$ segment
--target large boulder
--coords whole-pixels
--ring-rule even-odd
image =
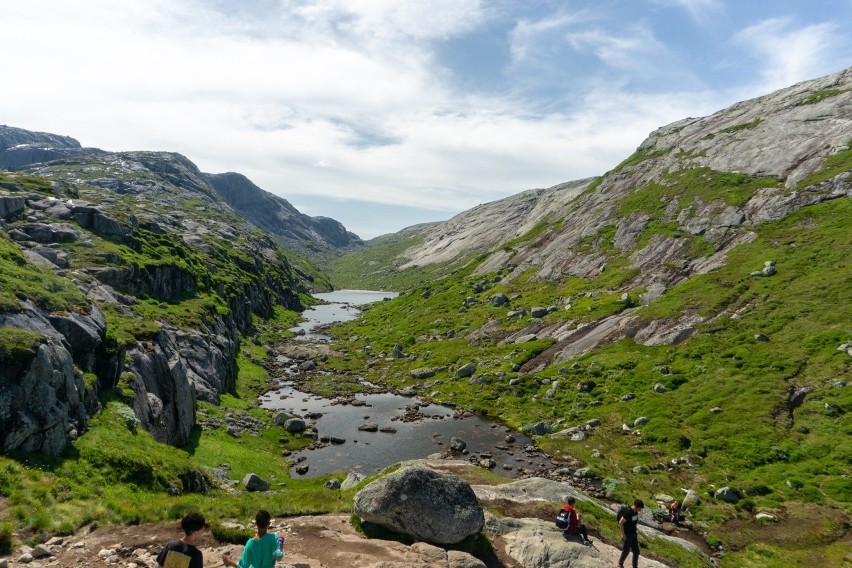
[[[419,466],[413,466],[400,469],[369,484],[355,495],[354,510],[364,521],[380,525],[392,531],[411,535],[418,539],[437,544],[455,544],[480,531],[484,524],[484,513],[471,487],[458,477],[447,475]]]

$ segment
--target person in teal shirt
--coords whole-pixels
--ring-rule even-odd
[[[271,519],[270,513],[264,509],[257,513],[255,519],[257,534],[246,542],[241,558],[238,562],[232,559],[228,553],[222,556],[225,565],[241,568],[272,568],[283,555],[281,548],[282,542],[276,534],[267,532]]]

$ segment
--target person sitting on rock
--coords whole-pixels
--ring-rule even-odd
[[[591,544],[585,525],[580,523],[579,515],[574,507],[576,500],[573,496],[568,496],[565,504],[557,517],[557,526],[563,529],[564,535],[578,535],[582,537],[584,544]]]
[[[271,519],[270,513],[265,510],[260,510],[255,517],[255,522],[257,530],[257,534],[246,542],[242,556],[238,562],[230,558],[230,551],[226,552],[222,557],[224,563],[228,566],[235,566],[239,568],[272,568],[283,555],[283,539],[272,533],[267,532]]]

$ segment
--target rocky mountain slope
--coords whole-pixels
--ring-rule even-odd
[[[277,240],[286,248],[314,260],[338,254],[340,250],[359,246],[364,244],[358,236],[350,232],[339,222],[331,218],[319,216],[312,217],[299,212],[286,200],[265,191],[255,185],[243,175],[234,173],[207,174],[207,179],[220,196],[237,212]]]
[[[28,147],[44,148],[55,143],[63,158],[30,164],[15,172],[0,172],[0,370],[0,449],[61,454],[69,442],[84,431],[104,392],[116,388],[128,411],[128,420],[136,421],[159,441],[185,446],[196,423],[196,400],[217,402],[221,393],[233,390],[240,333],[253,329],[253,317],[270,318],[279,310],[302,310],[300,294],[328,284],[294,265],[283,248],[238,214],[220,198],[197,167],[182,155],[152,152],[81,152],[71,139],[14,130],[15,140],[30,140]],[[30,151],[30,159],[44,155]]]
[[[467,211],[436,227],[372,271],[384,275],[391,267],[413,285],[394,301],[370,307],[362,318],[332,331],[345,351],[320,367],[332,371],[368,368],[367,380],[495,418],[526,431],[577,482],[594,479],[620,500],[691,489],[702,503],[690,507],[712,541],[733,547],[728,566],[764,566],[762,554],[798,565],[831,565],[850,536],[837,516],[847,518],[852,497],[846,467],[851,446],[837,442],[838,433],[849,433],[852,399],[848,378],[852,372],[852,269],[852,68],[726,108],[708,117],[686,119],[657,130],[623,163],[599,178],[524,193]],[[799,518],[802,530],[795,535],[760,519]]]
[[[750,227],[783,218],[805,207],[850,195],[848,156],[852,139],[852,68],[830,76],[805,82],[750,101],[741,102],[707,117],[685,119],[657,130],[623,163],[602,177],[563,184],[544,190],[532,190],[474,208],[432,228],[419,243],[400,253],[399,270],[448,263],[457,265],[477,254],[488,254],[474,272],[480,274],[509,271],[504,282],[534,270],[534,278],[558,282],[573,277],[592,279],[611,266],[635,272],[617,287],[625,293],[634,291],[638,303],[647,304],[696,275],[705,274],[724,265],[729,251],[755,237]],[[627,334],[652,343],[684,338],[696,321],[688,314],[680,322],[642,333],[636,330],[636,321],[625,314],[625,321],[608,320],[598,339],[553,355],[565,359]],[[570,331],[563,328],[538,333],[561,339]]]

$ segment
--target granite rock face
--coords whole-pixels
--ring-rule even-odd
[[[843,71],[736,104],[705,117],[684,119],[656,130],[638,148],[635,154],[601,178],[575,181],[545,189],[532,190],[470,209],[443,223],[428,228],[421,242],[400,254],[400,269],[456,261],[489,252],[473,274],[500,272],[503,282],[534,272],[538,279],[560,282],[570,277],[593,279],[606,270],[608,257],[615,253],[629,257],[628,269],[637,271],[617,292],[645,289],[637,303],[648,304],[689,279],[724,266],[732,249],[757,238],[752,228],[761,223],[777,220],[808,206],[852,196],[852,175],[848,171],[810,177],[824,169],[830,159],[848,151],[852,129],[852,67]],[[534,372],[553,362],[565,361],[626,337],[645,345],[671,345],[686,340],[702,321],[694,313],[659,321],[635,318],[636,306],[631,305],[617,315],[582,325],[527,326],[514,337],[554,338],[558,343],[522,367],[521,372]],[[714,180],[716,186],[705,188],[690,197],[668,198],[652,215],[644,208],[627,206],[629,196],[651,187],[675,186],[680,175]],[[729,198],[743,180],[762,185],[737,199]],[[642,238],[651,223],[667,224],[674,229]],[[533,239],[524,237],[544,223],[550,225]],[[696,254],[689,245],[702,245],[706,253]]]

